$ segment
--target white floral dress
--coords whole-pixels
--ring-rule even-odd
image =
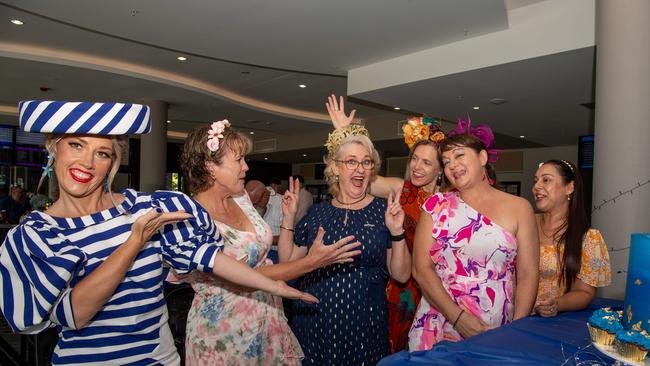
[[[190,282],[196,293],[188,316],[186,334],[186,365],[300,365],[304,355],[299,343],[288,325],[282,307],[282,302],[280,298],[261,291],[248,292],[224,283],[209,275],[197,273],[183,279]],[[272,234],[270,229],[254,208],[247,194],[233,198],[255,227],[255,233],[237,230],[222,223],[216,222],[224,241],[224,253],[238,260],[245,260],[249,266],[254,267],[273,264],[266,257],[272,243]]]

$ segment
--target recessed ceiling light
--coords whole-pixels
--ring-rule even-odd
[[[304,157],[308,157],[306,156],[308,155],[303,153],[302,156]]]
[[[254,135],[256,133],[254,131],[250,131],[249,133],[250,135]]]
[[[264,160],[268,160],[268,157],[265,157]]]
[[[490,102],[491,103],[497,105],[502,104],[507,102],[508,101],[502,98],[493,98],[489,100]]]
[[[394,107],[394,110],[399,110],[402,108],[398,107]]]
[[[250,71],[241,71],[241,74],[247,75],[250,74]]]
[[[525,137],[525,135],[520,135],[519,137],[522,139],[526,138]]]
[[[186,61],[187,59],[187,58],[183,56],[180,56],[176,58],[180,61]]]
[[[305,88],[308,86],[304,84],[299,84],[301,85],[297,85],[301,88]]]
[[[473,106],[474,111],[475,110],[479,110],[481,108],[478,106]]]
[[[24,23],[23,21],[15,19],[12,19],[11,22],[12,23],[15,25],[23,25]]]
[[[168,124],[172,122],[171,120],[168,120],[166,121]]]

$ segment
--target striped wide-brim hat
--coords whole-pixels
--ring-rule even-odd
[[[22,130],[29,132],[76,134],[115,135],[148,133],[151,128],[150,107],[138,104],[114,103],[77,102],[49,101],[42,101],[32,100],[30,101],[20,101],[19,106],[19,122]]]

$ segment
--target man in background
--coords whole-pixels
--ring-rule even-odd
[[[252,180],[245,184],[245,190],[247,191],[253,205],[259,214],[260,216],[264,217],[269,200],[270,192],[262,182],[258,180]]]

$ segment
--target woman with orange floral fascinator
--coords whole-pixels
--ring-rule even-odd
[[[404,140],[410,150],[407,169],[405,178],[377,176],[370,186],[371,194],[385,199],[392,192],[400,195],[400,202],[405,212],[404,227],[408,249],[412,251],[416,225],[419,219],[422,204],[433,194],[440,190],[441,176],[441,164],[437,146],[445,137],[438,124],[430,117],[411,118],[403,127]],[[411,278],[403,283],[390,279],[387,288],[389,336],[391,352],[396,352],[406,348],[408,340],[408,335],[421,295],[420,291],[415,281]],[[338,102],[336,96],[330,95],[326,106],[335,129],[343,129],[351,123],[356,113],[354,109],[349,115],[345,114],[343,97]]]

